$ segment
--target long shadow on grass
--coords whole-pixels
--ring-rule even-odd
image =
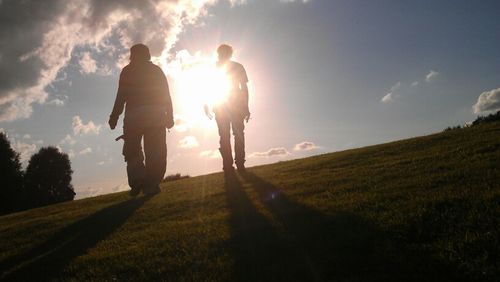
[[[372,224],[356,215],[348,213],[336,213],[332,215],[327,215],[288,199],[278,187],[251,172],[241,173],[244,180],[249,183],[256,192],[261,202],[277,221],[282,224],[288,248],[294,251],[295,260],[302,262],[308,275],[318,281],[421,281],[425,279],[429,281],[442,281],[453,277],[446,268],[425,255],[414,257],[404,252],[395,245],[391,245],[391,240]],[[270,252],[263,249],[259,256],[267,256]],[[412,265],[416,261],[421,265]],[[259,230],[254,230],[251,237]]]
[[[262,214],[258,212],[245,192],[241,183],[235,174],[225,174],[225,186],[227,194],[228,204],[231,212],[230,217],[230,224],[232,236],[230,244],[234,260],[234,265],[232,275],[229,281],[278,281],[311,280],[312,277],[301,260],[297,259],[294,251],[286,244],[286,240],[278,235],[274,227],[270,223]]]
[[[3,262],[0,266],[0,272],[5,274],[0,280],[13,281],[51,280],[60,276],[62,270],[74,259],[79,256],[84,254],[99,242],[107,238],[112,232],[116,230],[140,207],[152,197],[142,197],[128,200],[105,208],[64,228],[55,234],[47,241],[23,254]],[[14,270],[6,273],[14,267]]]

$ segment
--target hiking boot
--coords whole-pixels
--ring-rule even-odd
[[[144,189],[144,194],[149,195],[154,195],[160,193],[161,191],[160,187],[158,185],[156,186],[149,187]]]
[[[228,166],[223,168],[224,173],[233,173],[235,169],[234,168],[233,166]]]
[[[131,197],[135,197],[140,194],[140,193],[142,189],[139,187],[131,187],[131,191],[130,189],[129,194]]]
[[[237,165],[237,168],[238,172],[246,172],[246,169],[244,165]]]

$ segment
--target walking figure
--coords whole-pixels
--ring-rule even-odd
[[[205,113],[209,118],[213,117],[211,111],[215,114],[215,118],[218,126],[218,130],[220,138],[220,146],[219,150],[223,160],[223,171],[229,172],[234,170],[230,135],[232,130],[234,137],[234,145],[235,157],[234,161],[238,170],[243,171],[245,168],[245,156],[244,121],[248,122],[250,115],[248,100],[249,95],[247,86],[248,78],[244,67],[239,63],[230,60],[234,51],[230,45],[222,44],[217,48],[218,58],[217,67],[224,71],[229,81],[229,91],[228,96],[224,102],[214,105],[212,110],[205,106]]]
[[[136,44],[130,48],[130,63],[121,70],[117,94],[112,112],[109,118],[109,125],[112,130],[116,127],[118,119],[125,106],[125,113],[123,123],[124,143],[122,152],[127,166],[128,183],[131,188],[130,195],[135,197],[142,191],[146,194],[155,194],[160,192],[159,185],[163,178],[166,170],[167,147],[166,142],[166,128],[171,129],[174,125],[172,104],[167,80],[161,68],[151,62],[151,58],[148,46],[141,44]],[[144,141],[144,152],[141,144]]]

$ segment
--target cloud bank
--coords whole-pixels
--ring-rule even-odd
[[[489,91],[484,92],[479,95],[477,102],[473,106],[473,110],[475,114],[479,114],[483,115],[496,112],[496,111],[500,110],[500,88],[496,88],[498,89],[493,89]]]
[[[199,146],[199,144],[197,140],[194,136],[187,136],[185,137],[179,141],[179,147],[185,149],[189,149],[194,148]]]
[[[218,150],[203,150],[205,151],[201,151],[199,155],[201,156],[199,157],[204,157],[212,159],[216,159],[221,158],[220,153]]]
[[[87,122],[89,123],[84,123],[80,117],[81,116],[74,116],[73,119],[72,123],[73,131],[74,135],[78,135],[95,134],[99,134],[101,126],[102,125],[97,125],[92,121]]]
[[[272,148],[267,151],[263,152],[255,152],[249,155],[251,156],[248,157],[263,157],[282,156],[287,156],[291,154],[289,153],[287,149],[282,147],[277,147],[279,148]]]

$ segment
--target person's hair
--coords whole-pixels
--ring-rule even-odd
[[[221,44],[217,49],[217,53],[222,56],[227,58],[231,58],[233,53],[233,49],[230,45],[226,44]]]
[[[149,49],[146,45],[142,44],[134,44],[130,49],[130,60],[135,62],[136,61],[150,61],[151,57]]]

